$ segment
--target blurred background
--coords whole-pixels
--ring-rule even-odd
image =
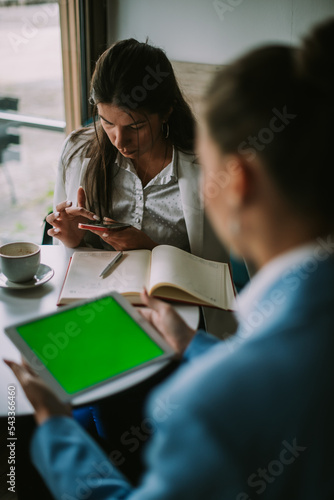
[[[65,118],[59,9],[58,2],[47,3],[9,2],[0,3],[0,54],[1,66],[0,89],[0,112],[15,112],[28,117],[32,125],[20,126],[5,119],[0,121],[0,244],[15,240],[30,240],[40,244],[42,237],[42,220],[51,209],[57,162],[62,143],[65,137]]]

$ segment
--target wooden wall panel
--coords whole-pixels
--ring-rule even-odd
[[[209,83],[213,77],[222,67],[218,65],[184,62],[176,61],[172,61],[172,65],[181,88],[195,115],[198,116],[202,97]]]

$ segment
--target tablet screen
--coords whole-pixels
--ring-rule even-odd
[[[32,365],[39,363],[45,365],[64,390],[69,394],[73,394],[100,383],[112,377],[117,376],[149,361],[158,358],[164,354],[164,350],[152,339],[122,307],[114,298],[109,296],[72,308],[68,309],[56,314],[38,319],[25,325],[17,326],[16,330],[29,346],[36,356],[36,360]]]

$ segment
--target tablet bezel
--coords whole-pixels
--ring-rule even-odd
[[[18,349],[24,358],[31,367],[45,382],[61,401],[66,402],[72,401],[105,385],[149,366],[160,362],[162,367],[175,356],[175,352],[172,348],[162,337],[158,332],[123,296],[116,292],[109,293],[97,296],[92,299],[78,301],[73,304],[67,306],[63,306],[59,309],[13,325],[5,328],[5,333]],[[21,336],[17,329],[22,326],[30,324],[40,320],[46,318],[61,314],[71,309],[75,309],[83,305],[92,304],[108,297],[113,298],[120,306],[137,324],[163,351],[162,355],[147,361],[120,374],[113,375],[106,379],[71,394],[67,393],[32,349]],[[38,359],[39,366],[35,363]]]

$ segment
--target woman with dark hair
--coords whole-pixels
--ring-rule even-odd
[[[334,395],[334,253],[333,162],[332,145],[334,101],[334,19],[317,28],[301,47],[271,46],[253,51],[221,71],[211,85],[205,104],[204,120],[200,132],[199,147],[203,170],[202,185],[207,213],[220,239],[231,245],[234,250],[255,262],[259,271],[238,299],[239,330],[232,339],[224,342],[188,328],[168,305],[142,294],[143,301],[149,308],[141,311],[184,359],[183,367],[151,395],[147,407],[147,420],[155,422],[155,431],[147,448],[147,468],[139,485],[134,488],[74,421],[67,416],[67,410],[33,374],[22,365],[8,362],[18,377],[36,410],[36,418],[40,425],[32,441],[32,458],[56,499],[75,498],[83,491],[91,499],[174,499],[250,500],[258,497],[264,499],[333,500]],[[228,172],[233,164],[229,182],[217,189],[214,196],[206,196],[206,188],[211,178]]]
[[[208,252],[203,247],[205,225],[201,201],[198,191],[199,168],[194,155],[194,117],[179,88],[171,64],[163,51],[146,43],[140,43],[133,39],[118,41],[101,55],[97,62],[91,83],[90,99],[93,106],[94,126],[74,132],[66,142],[60,163],[55,193],[55,212],[46,219],[54,226],[48,233],[70,247],[87,245],[122,250],[138,248],[152,248],[159,244],[170,244],[210,259],[210,238],[205,241]],[[78,228],[78,223],[92,219],[105,220],[111,219],[132,224],[129,229],[88,232]],[[229,260],[223,250],[219,260]]]
[[[87,246],[116,250],[151,249],[160,244],[172,245],[209,260],[230,262],[229,253],[218,241],[204,214],[203,200],[199,192],[199,168],[194,151],[194,117],[180,90],[171,64],[164,51],[149,44],[129,39],[117,42],[104,52],[97,61],[91,82],[90,100],[93,106],[94,125],[72,133],[65,142],[58,169],[54,198],[54,212],[46,218],[53,227],[47,233],[69,247]],[[236,323],[230,312],[203,308],[207,328],[216,335],[224,324],[224,330],[221,334],[228,335],[235,331]],[[78,224],[93,219],[107,222],[111,219],[132,225],[126,229],[107,229],[103,232],[79,229]],[[216,188],[217,180],[211,179],[212,189]]]

